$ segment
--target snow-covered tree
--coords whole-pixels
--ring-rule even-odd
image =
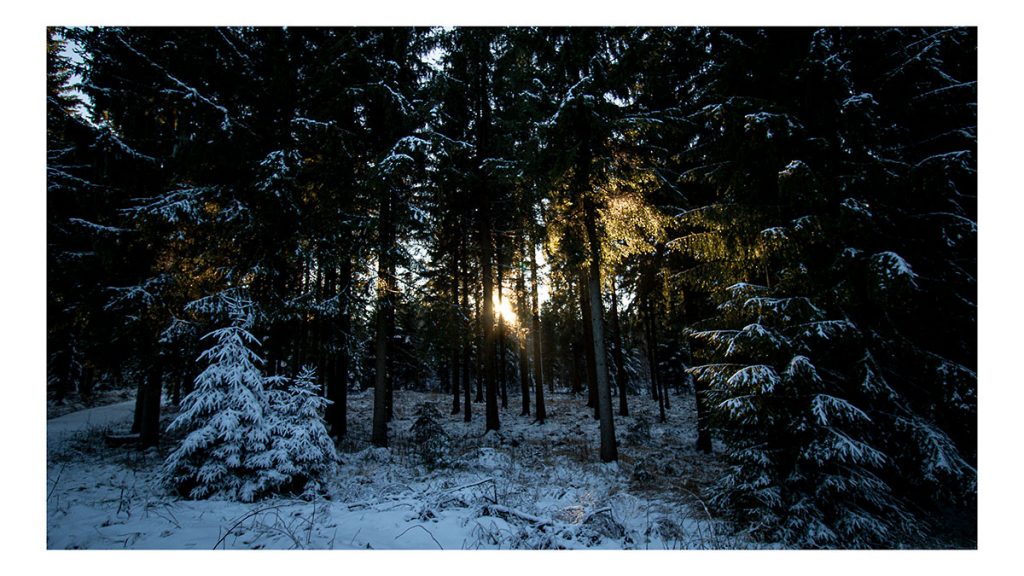
[[[209,364],[196,379],[194,390],[183,400],[181,412],[170,426],[170,432],[181,431],[186,433],[181,443],[168,457],[163,468],[167,482],[180,493],[192,498],[219,496],[249,501],[282,491],[298,492],[327,472],[335,458],[333,446],[325,432],[322,411],[326,401],[317,394],[311,371],[303,371],[293,384],[281,378],[266,379],[259,366],[264,362],[257,352],[260,342],[248,329],[253,318],[251,301],[232,297],[232,325],[209,332],[204,338],[213,340],[212,346],[202,353],[199,360]]]
[[[272,468],[285,477],[293,490],[314,490],[333,469],[337,456],[333,442],[328,434],[324,418],[328,400],[321,395],[313,367],[305,366],[293,379],[279,378],[268,378],[268,391],[272,434],[271,450],[261,455],[254,461]]]
[[[715,495],[751,532],[804,547],[911,545],[936,528],[923,510],[970,510],[976,487],[972,441],[975,383],[973,253],[973,132],[970,99],[970,68],[961,65],[953,47],[970,41],[964,30],[808,31],[802,41],[770,31],[713,31],[707,38],[749,59],[714,51],[722,66],[705,66],[692,132],[683,183],[692,203],[678,218],[682,233],[671,247],[696,264],[683,272],[692,290],[709,294],[719,305],[694,335],[704,365],[693,372],[704,383],[733,467]],[[933,125],[908,121],[917,115],[903,104],[921,90],[920,104],[942,109],[929,117],[950,124],[948,133],[936,134]],[[922,190],[925,171],[936,177],[932,164],[943,166],[948,177],[921,198],[907,196],[907,190]]]
[[[707,401],[718,430],[728,446],[729,471],[713,490],[713,503],[733,513],[742,530],[762,539],[813,548],[872,547],[902,541],[915,530],[910,516],[878,473],[891,463],[878,448],[874,422],[859,402],[832,357],[832,351],[857,345],[858,329],[846,320],[828,318],[824,311],[803,297],[784,297],[762,285],[738,284],[731,287],[719,309],[722,314],[716,325],[732,327],[696,332],[701,358],[714,361],[693,369],[695,376],[707,382]]]
[[[260,341],[245,328],[251,321],[250,311],[242,310],[242,303],[237,300],[232,325],[212,331],[202,338],[214,341],[213,345],[201,354],[199,360],[208,362],[207,368],[196,378],[194,389],[183,401],[181,411],[169,428],[169,432],[184,431],[186,435],[182,442],[166,459],[165,472],[168,482],[182,494],[194,498],[222,495],[247,501],[253,500],[272,483],[280,483],[281,479],[266,462],[265,457],[271,446],[272,426],[267,412],[268,400],[264,385],[264,377],[259,367],[263,360],[255,350]]]

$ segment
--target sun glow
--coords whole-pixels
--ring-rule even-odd
[[[499,299],[497,293],[492,294],[492,301],[494,305],[494,313],[496,317],[500,317],[505,323],[513,325],[517,324],[517,316],[509,301],[503,298]]]

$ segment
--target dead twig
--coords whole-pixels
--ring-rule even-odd
[[[225,541],[226,537],[232,533],[237,527],[250,518],[252,518],[261,513],[281,508],[287,505],[285,504],[279,504],[260,508],[259,508],[248,513],[239,518],[218,540],[213,547],[214,550]]]
[[[444,550],[443,546],[438,542],[432,533],[423,526],[418,524],[410,527],[395,537],[395,541],[402,536],[410,530],[414,528],[419,528],[425,531],[440,549]]]
[[[61,478],[62,473],[66,466],[66,462],[61,464],[61,466],[53,482],[53,485],[50,490],[47,496],[46,501],[48,502],[50,498],[55,490]]]

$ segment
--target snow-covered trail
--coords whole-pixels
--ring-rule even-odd
[[[49,454],[55,450],[60,450],[67,442],[75,437],[92,432],[123,427],[126,432],[134,412],[135,401],[126,401],[77,411],[47,421],[47,443],[48,461],[50,461]]]
[[[73,412],[47,421],[47,429],[48,435],[58,435],[63,433],[83,431],[98,427],[105,427],[124,422],[133,416],[135,402],[132,400]]]

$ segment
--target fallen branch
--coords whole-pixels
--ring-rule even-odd
[[[497,516],[503,515],[515,517],[532,523],[537,526],[550,525],[555,524],[550,520],[546,519],[516,510],[502,505],[494,504],[490,504],[484,506],[481,510],[482,515]]]
[[[493,483],[495,482],[494,478],[489,478],[473,483],[450,489],[441,493],[447,493],[454,492],[473,487],[484,484],[489,482]]]

